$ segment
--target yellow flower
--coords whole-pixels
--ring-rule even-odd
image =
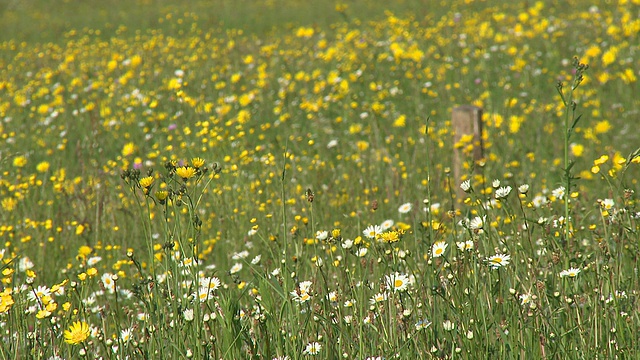
[[[92,267],[92,268],[87,269],[86,273],[91,277],[94,277],[98,273],[97,269]]]
[[[611,128],[609,121],[605,120],[601,121],[600,121],[595,125],[594,130],[594,131],[596,134],[600,134],[608,132]]]
[[[40,162],[36,167],[36,170],[39,172],[43,173],[49,170],[50,164],[46,161],[42,161],[44,162]]]
[[[196,169],[192,167],[187,166],[183,166],[176,169],[176,174],[180,177],[185,181],[191,178],[195,175]]]
[[[609,156],[607,155],[602,155],[602,156],[594,161],[594,165],[597,166],[601,165],[607,162],[609,158]]]
[[[134,153],[135,149],[136,149],[135,144],[132,142],[130,142],[125,145],[122,150],[122,156],[125,157],[129,156]]]
[[[157,191],[155,194],[156,197],[161,203],[165,201],[167,198],[169,194],[168,191],[160,190],[162,191]]]
[[[13,159],[13,166],[18,167],[24,167],[27,163],[27,161],[26,157],[21,155],[22,156],[18,156]]]
[[[192,166],[196,169],[198,169],[204,165],[205,164],[205,160],[201,158],[197,157],[196,157],[191,160],[191,162]]]
[[[6,211],[9,212],[13,210],[15,208],[17,204],[17,200],[13,198],[9,197],[2,199],[1,204],[2,208]]]
[[[12,293],[12,289],[7,287],[4,291],[0,292],[0,314],[8,311],[14,303],[14,301],[11,295]]]
[[[82,321],[75,321],[69,328],[69,329],[64,331],[65,342],[69,344],[74,345],[79,344],[83,342],[89,337],[90,333],[90,327],[86,322]]]
[[[146,188],[150,187],[153,183],[154,182],[154,178],[151,176],[146,176],[148,177],[144,177],[139,180],[139,183],[141,187]]]
[[[78,249],[78,254],[85,257],[90,254],[91,254],[92,250],[92,248],[88,246],[84,245]]]

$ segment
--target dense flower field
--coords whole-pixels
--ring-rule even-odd
[[[636,203],[640,177],[639,90],[640,2],[621,0],[582,7],[579,0],[561,8],[544,1],[521,4],[463,1],[438,6],[423,16],[381,10],[375,19],[362,18],[348,3],[331,5],[335,23],[276,24],[266,33],[213,25],[204,14],[167,7],[146,27],[66,28],[55,41],[14,38],[0,43],[0,226],[2,358],[46,359],[98,358],[295,359],[311,357],[356,359],[425,358],[633,358],[638,356],[639,303],[640,209]],[[484,158],[473,162],[474,140],[469,135],[454,144],[451,109],[464,103],[482,107]],[[466,155],[461,179],[454,178],[452,168],[454,148]]]

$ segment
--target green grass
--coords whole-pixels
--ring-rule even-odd
[[[0,320],[3,330],[2,358],[216,358],[307,358],[317,341],[319,358],[588,358],[638,357],[638,219],[639,137],[634,129],[638,113],[638,3],[599,3],[588,9],[573,1],[568,11],[543,1],[526,5],[487,1],[443,3],[353,1],[346,3],[273,0],[264,2],[61,2],[3,2],[0,34],[0,235],[3,239]],[[464,103],[483,107],[485,158],[473,163],[471,142],[452,143],[451,109]],[[455,147],[464,153],[463,178],[453,179],[452,156]],[[574,58],[589,65],[578,88]],[[365,229],[385,223],[393,224],[371,239]],[[460,199],[457,188],[467,179],[470,187]]]

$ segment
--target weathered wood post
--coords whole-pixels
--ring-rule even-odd
[[[460,188],[461,178],[463,171],[463,165],[465,161],[469,161],[473,163],[477,162],[483,158],[482,127],[482,108],[471,105],[463,105],[454,108],[452,112],[452,124],[454,131],[454,153],[453,160],[454,186],[456,187],[457,201],[463,201],[466,196],[465,192]],[[469,154],[469,146],[472,146],[472,158],[464,154]],[[475,167],[476,172],[480,172],[480,167]]]

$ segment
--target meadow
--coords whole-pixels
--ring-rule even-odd
[[[252,1],[30,1],[0,2],[0,269],[0,357],[6,359],[467,359],[631,359],[639,357],[640,167],[640,61],[640,0],[536,2],[454,0],[450,2],[356,0],[343,2],[282,0]],[[451,110],[465,103],[483,108],[483,159],[471,159],[478,142],[467,136],[454,143]],[[453,149],[465,155],[461,179],[453,177]]]

